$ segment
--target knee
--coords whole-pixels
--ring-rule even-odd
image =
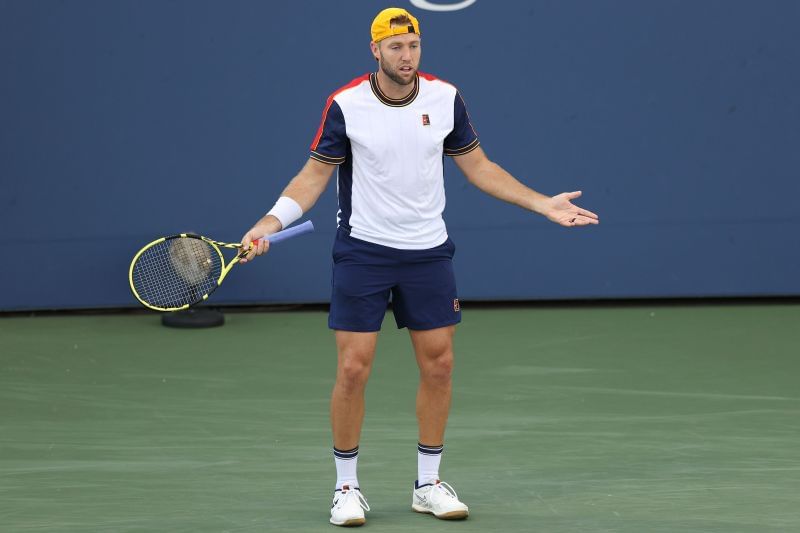
[[[370,372],[370,364],[362,358],[356,357],[346,357],[340,362],[337,374],[337,382],[340,386],[352,391],[363,389],[366,385]]]
[[[422,364],[420,369],[422,379],[432,382],[444,385],[450,383],[452,375],[454,363],[453,352],[448,350],[441,353],[434,357],[429,358]]]

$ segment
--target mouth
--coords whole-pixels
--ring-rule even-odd
[[[406,74],[411,73],[414,71],[413,67],[411,66],[405,65],[407,66],[402,66],[397,69],[401,72]]]

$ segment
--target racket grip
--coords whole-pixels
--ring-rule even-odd
[[[299,225],[287,228],[273,234],[262,237],[262,239],[267,239],[272,245],[283,241],[292,238],[305,234],[310,233],[314,231],[314,227],[312,222],[309,220]]]

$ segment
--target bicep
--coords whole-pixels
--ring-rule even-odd
[[[299,203],[304,211],[308,211],[314,204],[326,187],[336,165],[324,163],[310,157],[304,166],[286,188],[283,194],[292,198]]]
[[[309,158],[301,171],[301,174],[307,175],[309,180],[317,182],[322,182],[323,186],[327,183],[337,165],[325,163],[319,161],[313,158]]]
[[[456,165],[462,172],[466,176],[469,181],[474,183],[476,179],[479,179],[481,167],[490,162],[482,148],[478,146],[471,151],[463,155],[453,156],[453,160]]]

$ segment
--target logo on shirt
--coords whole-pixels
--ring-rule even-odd
[[[460,305],[459,298],[458,300],[457,298],[453,300],[453,304],[454,312],[459,312],[460,310]]]
[[[425,126],[429,126],[430,124],[429,114],[422,114],[422,125]]]

